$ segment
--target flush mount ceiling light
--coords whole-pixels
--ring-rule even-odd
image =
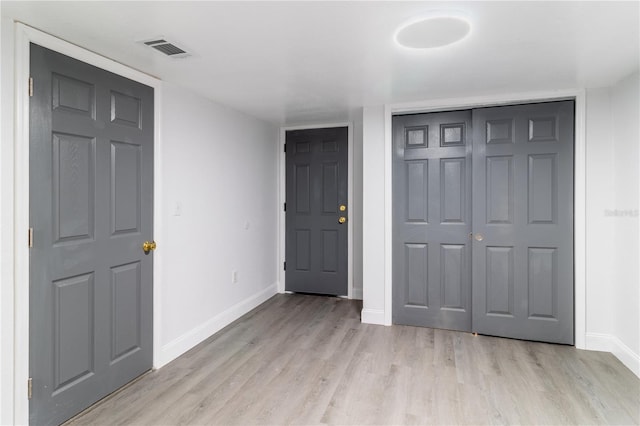
[[[437,13],[413,19],[400,26],[394,35],[395,42],[401,47],[414,50],[424,50],[437,48],[450,45],[457,42],[461,41],[469,35],[471,28],[470,23],[466,17],[456,14]]]

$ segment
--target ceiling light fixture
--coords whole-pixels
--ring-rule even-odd
[[[398,28],[394,34],[394,40],[401,47],[413,50],[425,50],[448,46],[464,39],[471,33],[471,25],[468,19],[463,15],[444,12],[437,12],[415,18],[405,23]]]

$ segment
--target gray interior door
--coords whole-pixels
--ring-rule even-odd
[[[473,126],[474,167],[473,260],[473,330],[479,333],[531,340],[573,344],[573,287],[573,189],[574,101],[566,101],[526,105],[478,109],[474,111]]]
[[[394,323],[469,331],[471,326],[471,289],[470,285],[471,257],[469,236],[471,229],[471,145],[470,137],[471,111],[450,112],[400,116],[393,117],[393,319]]]
[[[144,239],[152,239],[153,144],[153,89],[38,46],[31,45],[31,74],[35,84],[30,103],[30,225],[34,231],[30,259],[30,340],[29,365],[33,394],[30,403],[30,423],[35,424],[59,424],[152,367],[152,255],[145,255],[141,249]]]
[[[393,323],[463,330],[499,336],[559,343],[573,344],[573,189],[574,101],[474,109],[469,111],[395,116],[393,122]]]
[[[348,127],[296,130],[286,132],[286,280],[285,288],[287,291],[346,296],[348,292],[347,285],[348,278],[347,229],[346,220],[348,219],[347,192],[348,160]]]

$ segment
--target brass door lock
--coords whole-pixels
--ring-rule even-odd
[[[344,224],[347,220],[347,218],[343,216],[341,216],[338,220],[339,224]]]
[[[145,254],[147,254],[151,251],[156,249],[157,245],[155,241],[145,241],[142,246],[142,248]]]

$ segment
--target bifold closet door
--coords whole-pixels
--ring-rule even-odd
[[[574,343],[573,320],[574,289],[573,268],[573,180],[574,101],[477,109],[473,111],[473,263],[473,331],[484,334],[531,340],[570,344]]]
[[[573,151],[574,101],[484,108],[464,111],[397,116],[393,119],[393,323],[478,332],[490,335],[569,344],[573,344]]]

